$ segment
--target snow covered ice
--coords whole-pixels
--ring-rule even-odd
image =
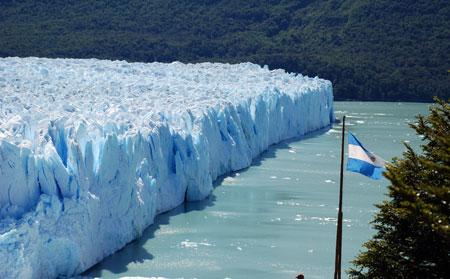
[[[212,192],[212,183],[218,176],[249,166],[254,158],[273,144],[329,125],[333,119],[332,86],[329,81],[292,74],[248,63],[234,65],[211,63],[192,64],[172,63],[129,63],[121,61],[27,58],[2,58],[0,62],[0,278],[38,278],[77,275],[136,238],[153,222],[155,215],[173,208],[185,201],[201,200]]]

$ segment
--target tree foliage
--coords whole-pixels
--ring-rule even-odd
[[[0,56],[34,56],[115,59],[148,62],[170,62],[176,60],[187,62],[213,61],[234,63],[248,61],[324,78],[333,81],[336,100],[375,100],[431,101],[433,96],[449,97],[450,79],[449,68],[450,58],[450,7],[447,0],[405,0],[401,1],[379,0],[248,0],[244,1],[236,0],[96,0],[58,1],[2,0],[0,4]]]
[[[425,143],[422,147],[423,154],[416,154],[409,145],[402,159],[395,160],[392,164],[388,165],[385,175],[390,181],[389,192],[390,199],[377,206],[380,210],[373,221],[374,227],[377,231],[373,239],[364,244],[367,250],[363,252],[353,261],[355,268],[350,270],[350,276],[354,278],[448,278],[450,258],[450,104],[436,98],[438,104],[430,109],[430,115],[426,117],[418,116],[418,121],[410,126],[424,139]]]

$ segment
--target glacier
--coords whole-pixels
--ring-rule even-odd
[[[204,199],[212,192],[214,180],[220,176],[249,166],[254,159],[271,145],[330,125],[334,118],[332,87],[331,82],[248,63],[235,64],[205,63],[194,64],[172,63],[133,63],[92,59],[11,58],[0,58],[0,278],[46,278],[77,275],[140,236],[145,228],[152,224],[156,215],[169,210],[184,202]]]

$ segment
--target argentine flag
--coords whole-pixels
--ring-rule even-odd
[[[348,137],[348,153],[347,170],[360,173],[373,179],[380,179],[382,174],[385,169],[386,162],[381,158],[376,155],[365,148],[361,143],[353,134],[349,132]]]

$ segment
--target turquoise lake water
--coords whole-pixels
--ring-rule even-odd
[[[301,139],[290,140],[271,147],[249,168],[223,178],[219,181],[211,197],[201,202],[185,204],[167,213],[158,216],[154,224],[147,229],[142,237],[87,271],[84,275],[96,277],[113,278],[132,276],[178,278],[295,278],[296,274],[303,273],[307,279],[318,278],[332,278],[334,270],[335,245],[339,182],[340,125],[336,124],[332,128],[319,131]],[[347,115],[348,129],[356,135],[367,148],[388,161],[395,156],[400,156],[405,149],[402,142],[407,140],[417,151],[421,140],[407,124],[413,121],[418,113],[427,114],[428,104],[359,102],[335,102],[336,117],[341,119],[343,114]],[[343,270],[348,269],[350,262],[357,254],[364,242],[370,239],[374,232],[369,224],[376,210],[375,204],[386,198],[388,180],[375,181],[356,173],[344,172],[343,222]]]

